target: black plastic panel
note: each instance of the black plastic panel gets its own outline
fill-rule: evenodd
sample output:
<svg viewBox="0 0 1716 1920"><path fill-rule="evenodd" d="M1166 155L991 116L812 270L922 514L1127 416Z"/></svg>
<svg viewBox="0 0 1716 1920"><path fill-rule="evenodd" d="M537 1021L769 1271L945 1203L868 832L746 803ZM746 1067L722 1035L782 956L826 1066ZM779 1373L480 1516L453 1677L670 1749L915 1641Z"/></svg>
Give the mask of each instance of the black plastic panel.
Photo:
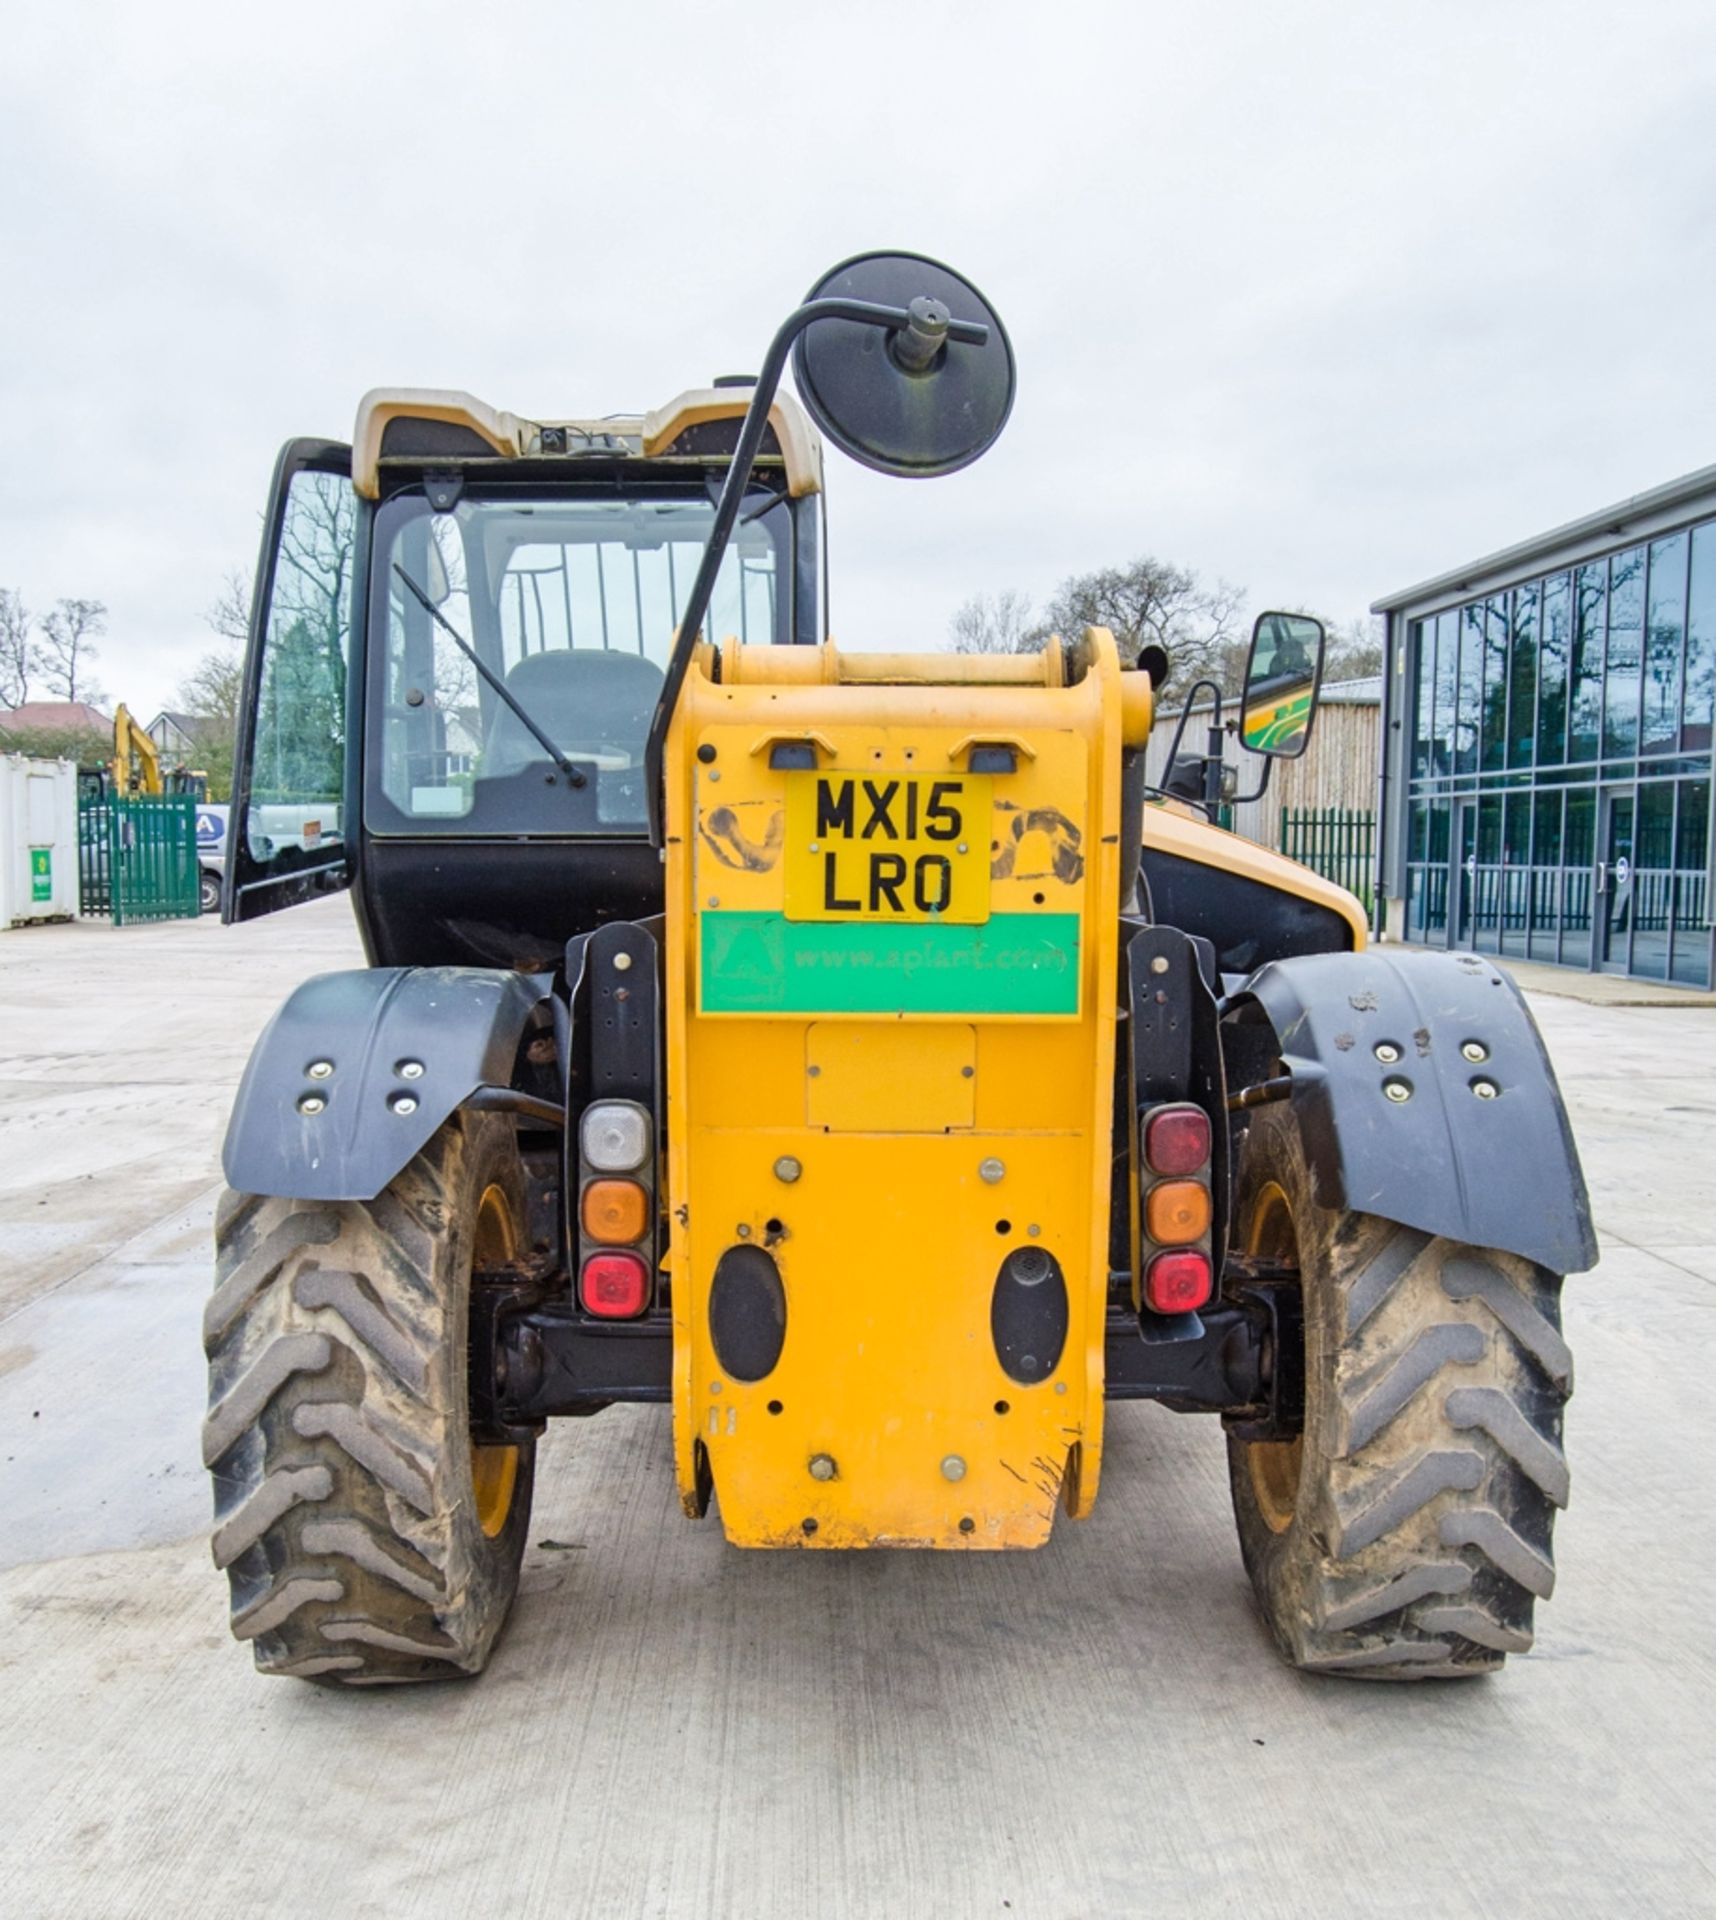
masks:
<svg viewBox="0 0 1716 1920"><path fill-rule="evenodd" d="M991 1328L996 1353L1007 1375L1024 1386L1046 1381L1059 1363L1067 1335L1069 1311L1065 1279L1057 1259L1043 1247L1016 1247L1002 1262L992 1295Z"/></svg>
<svg viewBox="0 0 1716 1920"><path fill-rule="evenodd" d="M719 1260L710 1292L709 1311L711 1338L719 1363L732 1378L747 1383L763 1380L778 1365L786 1335L786 1296L775 1260L764 1250L751 1244L728 1247Z"/></svg>
<svg viewBox="0 0 1716 1920"><path fill-rule="evenodd" d="M1155 921L1211 940L1223 972L1247 972L1267 962L1300 954L1350 951L1353 936L1346 920L1326 907L1225 870L1156 849L1145 843L1142 861Z"/></svg>

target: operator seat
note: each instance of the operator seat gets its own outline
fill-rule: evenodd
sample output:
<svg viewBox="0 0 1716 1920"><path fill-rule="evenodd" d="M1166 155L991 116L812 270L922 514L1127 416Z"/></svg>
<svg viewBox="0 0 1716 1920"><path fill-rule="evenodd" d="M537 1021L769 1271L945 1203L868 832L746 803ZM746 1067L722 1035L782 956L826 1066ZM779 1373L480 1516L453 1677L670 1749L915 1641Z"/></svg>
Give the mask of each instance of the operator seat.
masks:
<svg viewBox="0 0 1716 1920"><path fill-rule="evenodd" d="M664 677L662 669L641 654L588 648L560 648L526 655L506 675L507 689L549 738L571 758L598 753L627 754L634 762L641 756ZM484 778L514 774L544 760L542 747L509 708L497 702L489 727L482 768Z"/></svg>

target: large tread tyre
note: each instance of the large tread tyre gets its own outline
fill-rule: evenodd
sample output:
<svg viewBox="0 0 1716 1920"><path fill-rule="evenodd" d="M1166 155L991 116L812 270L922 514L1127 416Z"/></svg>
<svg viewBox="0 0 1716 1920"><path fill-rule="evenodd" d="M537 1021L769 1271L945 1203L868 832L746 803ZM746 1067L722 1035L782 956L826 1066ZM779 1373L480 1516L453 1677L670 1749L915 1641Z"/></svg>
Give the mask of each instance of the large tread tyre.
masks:
<svg viewBox="0 0 1716 1920"><path fill-rule="evenodd" d="M214 1561L229 1574L234 1637L252 1642L258 1670L346 1686L431 1680L480 1671L491 1652L516 1591L531 1502L535 1448L471 1448L467 1370L473 1261L500 1263L517 1251L524 1217L523 1177L511 1124L497 1115L452 1118L379 1197L368 1203L311 1202L225 1193L216 1218L217 1278L203 1321L211 1391L202 1442L215 1493Z"/></svg>
<svg viewBox="0 0 1716 1920"><path fill-rule="evenodd" d="M1511 1253L1465 1246L1365 1214L1332 1212L1317 1205L1297 1122L1286 1104L1260 1110L1244 1143L1234 1218L1240 1248L1298 1264L1304 1316L1305 1420L1300 1442L1229 1442L1230 1476L1243 1558L1265 1619L1287 1660L1304 1670L1374 1679L1457 1678L1493 1670L1532 1644L1534 1602L1551 1593L1553 1516L1569 1495L1561 1429L1573 1368L1559 1325L1560 1278Z"/></svg>

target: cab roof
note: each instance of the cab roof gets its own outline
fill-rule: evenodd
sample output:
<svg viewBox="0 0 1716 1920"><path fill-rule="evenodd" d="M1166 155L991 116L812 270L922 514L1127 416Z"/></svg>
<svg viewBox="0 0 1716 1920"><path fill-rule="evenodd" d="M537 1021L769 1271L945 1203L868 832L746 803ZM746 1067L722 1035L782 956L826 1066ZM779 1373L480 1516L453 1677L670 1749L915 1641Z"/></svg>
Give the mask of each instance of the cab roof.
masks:
<svg viewBox="0 0 1716 1920"><path fill-rule="evenodd" d="M749 385L727 385L683 391L661 408L644 413L537 421L496 409L466 392L412 388L371 390L359 404L352 446L352 478L358 494L379 499L383 468L412 468L486 461L673 460L724 467L752 394ZM822 442L798 401L789 394L776 395L758 463L784 465L788 493L795 498L822 490Z"/></svg>

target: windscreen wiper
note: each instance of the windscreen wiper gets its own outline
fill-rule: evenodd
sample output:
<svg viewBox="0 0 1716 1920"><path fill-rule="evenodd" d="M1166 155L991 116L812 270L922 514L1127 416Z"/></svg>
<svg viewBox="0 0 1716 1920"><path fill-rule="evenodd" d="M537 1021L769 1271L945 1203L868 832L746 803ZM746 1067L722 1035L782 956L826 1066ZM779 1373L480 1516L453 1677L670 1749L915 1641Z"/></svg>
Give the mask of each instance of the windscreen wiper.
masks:
<svg viewBox="0 0 1716 1920"><path fill-rule="evenodd" d="M581 768L568 759L504 684L434 605L424 590L399 563L395 561L393 569L430 617L454 642L496 694L566 776L568 787L580 788L587 784L587 777Z"/></svg>

